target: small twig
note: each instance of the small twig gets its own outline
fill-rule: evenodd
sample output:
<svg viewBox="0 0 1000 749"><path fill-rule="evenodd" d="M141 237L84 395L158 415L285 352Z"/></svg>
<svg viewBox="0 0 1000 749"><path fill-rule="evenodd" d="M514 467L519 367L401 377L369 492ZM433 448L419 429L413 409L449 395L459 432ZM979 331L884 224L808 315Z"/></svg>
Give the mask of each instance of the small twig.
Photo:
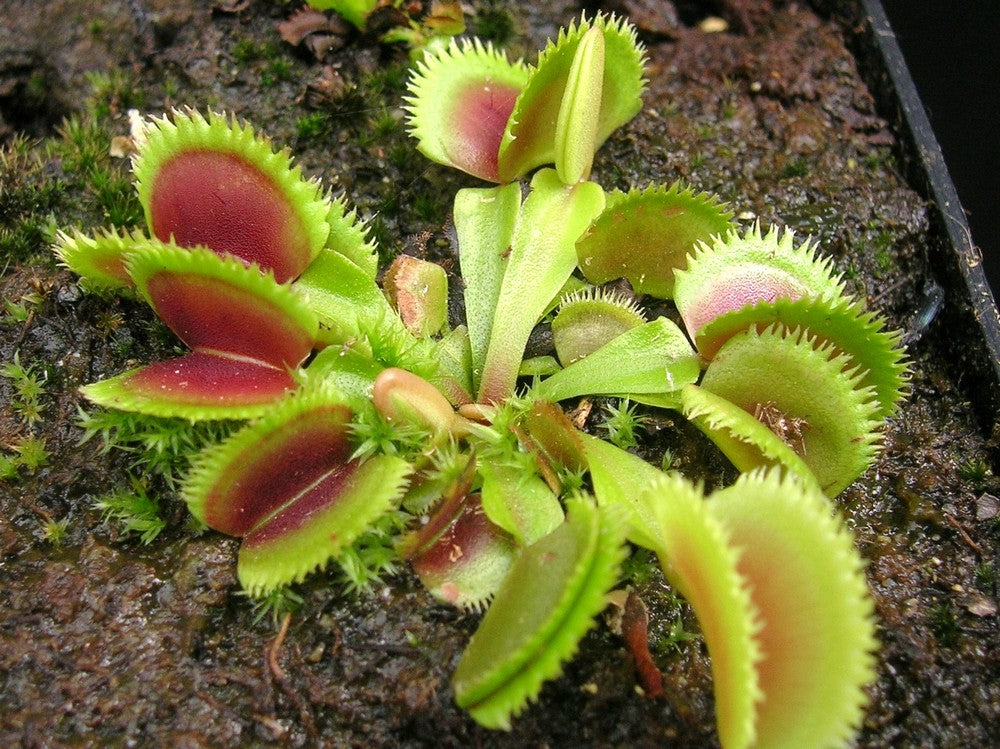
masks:
<svg viewBox="0 0 1000 749"><path fill-rule="evenodd" d="M23 342L29 329L34 321L35 315L34 311L31 311L25 320L17 337L14 342L13 347L14 350L18 350Z"/></svg>
<svg viewBox="0 0 1000 749"><path fill-rule="evenodd" d="M283 618L277 635L268 650L268 661L272 674L280 683L286 679L285 673L278 662L277 657L278 652L281 648L288 631L291 618L291 612L287 612Z"/></svg>
<svg viewBox="0 0 1000 749"><path fill-rule="evenodd" d="M291 619L291 612L287 612L283 618L277 635L267 651L267 658L270 671L283 692L294 704L299 712L300 718L309 736L314 739L318 736L314 718L308 702L303 696L296 691L278 661L278 654L287 635Z"/></svg>
<svg viewBox="0 0 1000 749"><path fill-rule="evenodd" d="M983 551L982 547L973 540L961 524L951 515L946 512L943 514L947 520L957 531L966 544L979 554L982 555Z"/></svg>
<svg viewBox="0 0 1000 749"><path fill-rule="evenodd" d="M910 281L905 278L882 289L870 302L870 306L877 307L882 300L890 294L894 292Z"/></svg>
<svg viewBox="0 0 1000 749"><path fill-rule="evenodd" d="M286 728L274 717L258 713L251 713L251 717L270 731L274 739L277 740L286 736L288 732Z"/></svg>
<svg viewBox="0 0 1000 749"><path fill-rule="evenodd" d="M328 656L330 660L335 660L341 651L343 644L343 638L338 624L334 620L333 624L333 628L331 633L333 642Z"/></svg>

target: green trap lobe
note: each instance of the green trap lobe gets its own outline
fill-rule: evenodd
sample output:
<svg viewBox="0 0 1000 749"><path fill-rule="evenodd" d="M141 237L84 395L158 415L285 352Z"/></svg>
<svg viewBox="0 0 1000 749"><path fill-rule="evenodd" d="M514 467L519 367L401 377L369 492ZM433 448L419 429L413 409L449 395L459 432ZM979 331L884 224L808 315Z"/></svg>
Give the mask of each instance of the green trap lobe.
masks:
<svg viewBox="0 0 1000 749"><path fill-rule="evenodd" d="M457 517L431 545L411 560L414 570L428 589L435 597L460 607L479 607L494 594L506 575L514 556L515 547L510 536L491 522L484 512L479 495L471 495L463 505Z"/></svg>
<svg viewBox="0 0 1000 749"><path fill-rule="evenodd" d="M716 277L711 286L711 290L682 313L688 332L694 336L706 324L723 314L757 302L773 302L777 299L797 299L809 292L808 288L782 269L757 265L737 268L733 272Z"/></svg>
<svg viewBox="0 0 1000 749"><path fill-rule="evenodd" d="M457 136L454 140L447 143L450 158L457 167L471 174L493 182L499 182L497 161L500 144L509 117L520 90L516 87L502 84L494 80L487 79L483 82L475 80L468 82L457 98L453 113L453 119Z"/></svg>
<svg viewBox="0 0 1000 749"><path fill-rule="evenodd" d="M173 332L193 349L208 350L253 358L280 368L299 365L312 348L311 336L275 305L246 289L221 279L165 270L154 274L146 281L146 289L155 311Z"/></svg>
<svg viewBox="0 0 1000 749"><path fill-rule="evenodd" d="M604 283L624 276L637 292L661 298L672 298L674 288L674 270L685 267L688 254L699 241L703 242L730 229L730 215L723 206L704 194L698 195L675 185L669 188L658 187L647 190L609 196L609 207L593 224L577 245L580 268L586 278L593 283Z"/></svg>
<svg viewBox="0 0 1000 749"><path fill-rule="evenodd" d="M150 211L151 229L155 236L166 242L172 237L177 244L184 247L205 246L220 254L228 253L273 271L277 280L283 282L296 277L308 264L312 254L308 234L288 199L271 178L260 169L234 154L203 150L182 151L163 164L156 176L151 192Z"/></svg>
<svg viewBox="0 0 1000 749"><path fill-rule="evenodd" d="M313 516L341 495L358 467L357 460L324 473L319 479L295 497L295 501L288 504L257 528L244 537L244 546L252 547L274 541L305 526ZM329 535L332 542L339 541L335 530L331 530Z"/></svg>
<svg viewBox="0 0 1000 749"><path fill-rule="evenodd" d="M205 522L214 529L234 535L245 535L299 494L306 492L306 496L328 496L336 490L337 473L352 452L347 427L351 415L350 408L334 404L309 410L247 447L242 454L230 461L224 474L220 476L206 499ZM301 526L303 511L288 511L280 528L286 530L296 526L288 525L297 519ZM271 532L257 538L268 541L276 534ZM305 500L301 507L311 507L310 502Z"/></svg>
<svg viewBox="0 0 1000 749"><path fill-rule="evenodd" d="M286 392L295 388L294 378L287 371L248 361L204 353L195 352L183 357L156 363L114 379L89 386L88 393L107 390L108 399L97 399L101 404L149 412L140 406L142 400L160 405L175 404L194 407L263 404L277 400ZM114 383L117 395L104 383Z"/></svg>
<svg viewBox="0 0 1000 749"><path fill-rule="evenodd" d="M316 482L294 496L271 518L248 535L240 549L237 570L239 579L244 588L257 595L302 579L310 573L322 568L351 544L380 517L397 505L403 493L410 470L409 464L395 456L377 456L364 462L353 461L346 465L333 467Z"/></svg>
<svg viewBox="0 0 1000 749"><path fill-rule="evenodd" d="M585 581L597 542L598 524L596 512L590 509L585 513L578 513L577 519L563 524L534 545L525 549L473 638L454 675L456 698L459 705L468 708L488 698L521 670L529 667L538 650L552 637Z"/></svg>

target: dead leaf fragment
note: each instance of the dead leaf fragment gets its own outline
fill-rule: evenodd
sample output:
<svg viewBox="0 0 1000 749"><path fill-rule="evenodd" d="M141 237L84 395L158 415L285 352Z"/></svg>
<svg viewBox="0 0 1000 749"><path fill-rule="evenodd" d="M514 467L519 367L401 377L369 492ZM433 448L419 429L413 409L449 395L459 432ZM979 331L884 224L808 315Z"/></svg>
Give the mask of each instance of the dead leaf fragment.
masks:
<svg viewBox="0 0 1000 749"><path fill-rule="evenodd" d="M291 16L287 20L276 25L278 31L283 41L295 46L299 45L309 34L327 30L328 22L327 16L320 11L309 8L302 8Z"/></svg>
<svg viewBox="0 0 1000 749"><path fill-rule="evenodd" d="M979 617L988 617L996 615L998 610L996 601L984 595L977 594L971 596L964 601L963 604L967 611L972 614Z"/></svg>
<svg viewBox="0 0 1000 749"><path fill-rule="evenodd" d="M235 14L240 12L249 7L251 0L217 0L213 5L213 9L223 13Z"/></svg>
<svg viewBox="0 0 1000 749"><path fill-rule="evenodd" d="M109 155L114 158L124 158L137 151L131 136L114 136L111 140L109 151Z"/></svg>
<svg viewBox="0 0 1000 749"><path fill-rule="evenodd" d="M348 91L349 83L331 66L327 65L323 67L318 76L307 83L306 89L303 99L306 105L313 108L319 108L325 104L338 100Z"/></svg>
<svg viewBox="0 0 1000 749"><path fill-rule="evenodd" d="M990 494L983 494L977 499L976 514L977 521L984 521L994 519L1000 512L1000 499Z"/></svg>
<svg viewBox="0 0 1000 749"><path fill-rule="evenodd" d="M650 653L648 645L648 611L642 599L634 592L630 592L626 599L621 625L623 637L634 660L635 667L645 695L652 699L662 697L665 695L662 676Z"/></svg>

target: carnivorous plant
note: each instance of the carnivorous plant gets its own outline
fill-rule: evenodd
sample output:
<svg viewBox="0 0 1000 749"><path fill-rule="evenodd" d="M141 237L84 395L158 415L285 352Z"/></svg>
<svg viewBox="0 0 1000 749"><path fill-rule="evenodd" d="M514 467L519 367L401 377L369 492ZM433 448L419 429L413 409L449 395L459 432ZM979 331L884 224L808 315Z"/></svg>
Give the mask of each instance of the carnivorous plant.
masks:
<svg viewBox="0 0 1000 749"><path fill-rule="evenodd" d="M570 25L530 65L478 41L456 42L424 56L412 74L405 108L420 153L486 182L457 192L453 214L466 317L449 327L447 273L427 261L400 256L378 286L376 247L344 200L332 198L248 125L222 115L180 111L148 120L133 166L149 232L61 233L54 251L89 285L129 290L144 299L192 352L84 387L83 395L100 406L189 419L244 419L246 425L196 458L182 492L191 512L212 529L242 538L237 567L241 585L255 597L268 594L344 557L390 517L404 525L395 546L437 600L485 613L451 681L456 701L484 726L505 729L570 658L606 603L632 545L654 552L668 581L694 607L712 660L719 737L723 746L822 745L847 741L860 720L873 670L874 618L860 557L831 498L857 478L877 455L880 425L897 411L907 380L898 335L845 291L829 260L785 230L738 229L722 201L678 184L608 192L594 179L593 154L642 107L644 51L626 20L602 14ZM693 421L745 475L713 494L575 426L557 403L587 396L625 397L650 409L670 409ZM524 361L530 332L550 315L555 357ZM648 299L671 300L678 315L650 317ZM627 292L601 285L625 278Z"/></svg>

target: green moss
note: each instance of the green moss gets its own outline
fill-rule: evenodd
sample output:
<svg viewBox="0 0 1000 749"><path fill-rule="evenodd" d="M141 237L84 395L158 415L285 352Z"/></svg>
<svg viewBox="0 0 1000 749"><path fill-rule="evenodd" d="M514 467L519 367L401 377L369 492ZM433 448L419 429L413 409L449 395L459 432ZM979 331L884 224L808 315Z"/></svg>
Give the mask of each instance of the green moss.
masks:
<svg viewBox="0 0 1000 749"><path fill-rule="evenodd" d="M651 643L653 650L659 654L678 653L683 651L685 643L700 640L700 635L696 632L690 632L686 630L682 616L678 613L663 633L653 639Z"/></svg>
<svg viewBox="0 0 1000 749"><path fill-rule="evenodd" d="M413 208L415 213L421 220L431 224L439 224L443 222L448 212L448 208L447 201L442 194L430 192L420 192L415 195L413 202Z"/></svg>
<svg viewBox="0 0 1000 749"><path fill-rule="evenodd" d="M645 586L660 574L658 558L653 551L640 547L636 547L633 553L627 557L622 566L622 577L624 581L637 587Z"/></svg>
<svg viewBox="0 0 1000 749"><path fill-rule="evenodd" d="M363 77L360 86L372 99L390 99L397 100L404 91L409 74L409 67L404 60L386 65L375 70Z"/></svg>
<svg viewBox="0 0 1000 749"><path fill-rule="evenodd" d="M988 463L983 458L970 458L958 468L958 476L964 481L970 484L977 489L982 487L991 473Z"/></svg>
<svg viewBox="0 0 1000 749"><path fill-rule="evenodd" d="M153 542L166 526L166 522L160 515L160 508L156 499L149 496L147 489L140 480L132 477L130 488L124 488L101 496L94 501L93 507L102 513L102 520L108 523L122 536L138 535L142 544L147 545Z"/></svg>
<svg viewBox="0 0 1000 749"><path fill-rule="evenodd" d="M45 541L57 549L61 547L69 528L70 519L68 517L57 520L50 518L45 519L42 526L42 535Z"/></svg>
<svg viewBox="0 0 1000 749"><path fill-rule="evenodd" d="M808 176L810 169L808 162L804 157L796 157L785 164L780 173L781 179L799 178Z"/></svg>
<svg viewBox="0 0 1000 749"><path fill-rule="evenodd" d="M297 136L301 139L313 139L326 134L329 130L328 125L328 119L326 114L322 112L314 112L299 118L296 122L296 130Z"/></svg>
<svg viewBox="0 0 1000 749"><path fill-rule="evenodd" d="M607 431L609 441L623 449L635 448L639 442L639 431L645 431L649 418L636 413L637 405L626 399L616 403L609 403L606 407L606 417L601 427Z"/></svg>
<svg viewBox="0 0 1000 749"><path fill-rule="evenodd" d="M391 112L384 110L380 114L373 122L373 128L376 138L383 139L401 131L402 127L400 120L395 117Z"/></svg>
<svg viewBox="0 0 1000 749"><path fill-rule="evenodd" d="M20 351L15 351L13 359L0 367L0 376L9 381L13 388L14 393L10 403L12 410L29 426L40 420L44 406L41 401L45 393L45 386L48 378L46 372L35 362L23 365L20 360ZM21 463L25 465L30 465L22 458Z"/></svg>
<svg viewBox="0 0 1000 749"><path fill-rule="evenodd" d="M399 569L400 558L396 548L397 540L413 518L409 513L400 510L388 513L381 518L350 547L335 560L340 570L340 581L349 593L357 595L371 595L375 587L381 583L385 577L395 574Z"/></svg>
<svg viewBox="0 0 1000 749"><path fill-rule="evenodd" d="M30 473L34 473L40 468L48 465L50 455L47 449L45 438L31 436L23 439L13 447L17 455L16 462Z"/></svg>
<svg viewBox="0 0 1000 749"><path fill-rule="evenodd" d="M981 589L989 591L995 587L1000 576L995 565L987 561L976 566L973 573L973 578L976 586Z"/></svg>
<svg viewBox="0 0 1000 749"><path fill-rule="evenodd" d="M258 44L256 40L250 37L238 38L230 50L231 57L239 64L244 65L254 61L265 57L266 51L263 46Z"/></svg>
<svg viewBox="0 0 1000 749"><path fill-rule="evenodd" d="M387 151L387 161L393 166L401 170L406 170L413 166L417 161L414 157L413 149L405 144L395 144Z"/></svg>
<svg viewBox="0 0 1000 749"><path fill-rule="evenodd" d="M77 425L84 431L80 445L99 436L102 442L101 453L116 450L131 456L130 469L138 475L162 477L168 486L174 487L187 468L194 455L207 445L221 440L235 429L235 422L202 422L192 423L182 419L168 419L121 411L97 409L91 412L80 411Z"/></svg>
<svg viewBox="0 0 1000 749"><path fill-rule="evenodd" d="M71 177L80 178L88 173L104 160L107 149L108 139L107 134L97 123L93 116L72 115L64 120L56 130L59 137L49 143L49 155L60 160L64 172Z"/></svg>
<svg viewBox="0 0 1000 749"><path fill-rule="evenodd" d="M870 152L863 157L862 162L867 169L871 171L896 170L896 160L890 148L879 148Z"/></svg>
<svg viewBox="0 0 1000 749"><path fill-rule="evenodd" d="M482 39L491 41L498 46L503 46L509 42L515 31L514 21L508 11L495 2L485 2L477 10L471 22L471 30L473 35Z"/></svg>
<svg viewBox="0 0 1000 749"><path fill-rule="evenodd" d="M950 602L944 602L931 607L928 616L928 626L941 647L951 647L956 646L960 632L960 627L956 610Z"/></svg>
<svg viewBox="0 0 1000 749"><path fill-rule="evenodd" d="M10 481L14 479L18 476L18 461L12 456L0 453L0 481Z"/></svg>
<svg viewBox="0 0 1000 749"><path fill-rule="evenodd" d="M276 58L269 61L261 75L261 85L265 87L270 87L282 82L290 80L292 76L292 64L287 58Z"/></svg>
<svg viewBox="0 0 1000 749"><path fill-rule="evenodd" d="M14 454L0 454L0 480L13 481L20 477L22 468L30 476L49 463L50 454L46 446L46 441L44 437L28 436L15 443L10 447Z"/></svg>
<svg viewBox="0 0 1000 749"><path fill-rule="evenodd" d="M143 219L143 211L130 177L121 174L120 170L104 166L95 166L87 176L87 184L107 218L107 223L117 227L130 228L140 223Z"/></svg>
<svg viewBox="0 0 1000 749"><path fill-rule="evenodd" d="M145 92L139 84L122 70L92 71L85 74L91 90L86 106L96 119L103 119L131 108L144 109L147 103Z"/></svg>
<svg viewBox="0 0 1000 749"><path fill-rule="evenodd" d="M17 262L26 260L48 250L50 215L60 207L65 197L66 185L64 181L48 174L36 142L18 136L0 150L0 258L4 258L0 274L8 269L10 261Z"/></svg>
<svg viewBox="0 0 1000 749"><path fill-rule="evenodd" d="M289 586L274 589L259 597L253 597L242 590L240 594L250 597L252 606L252 616L254 624L257 624L266 618L270 619L273 626L277 627L284 614L293 613L299 609L304 602L303 598Z"/></svg>

